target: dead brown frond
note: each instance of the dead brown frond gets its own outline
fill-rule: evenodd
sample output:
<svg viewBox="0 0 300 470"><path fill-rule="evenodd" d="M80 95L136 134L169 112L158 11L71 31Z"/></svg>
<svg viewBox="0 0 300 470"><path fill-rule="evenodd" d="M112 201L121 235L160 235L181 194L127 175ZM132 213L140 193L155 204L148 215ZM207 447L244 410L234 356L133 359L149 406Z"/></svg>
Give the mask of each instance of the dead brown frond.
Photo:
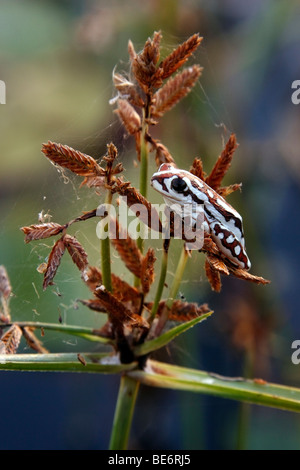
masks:
<svg viewBox="0 0 300 470"><path fill-rule="evenodd" d="M128 101L124 99L118 99L118 109L114 111L119 117L125 128L130 135L134 135L141 131L141 119L139 115Z"/></svg>
<svg viewBox="0 0 300 470"><path fill-rule="evenodd" d="M162 225L158 213L153 205L135 188L131 186L130 182L124 182L118 177L114 185L111 189L112 193L117 193L122 196L126 196L126 204L131 208L136 205L143 205L146 211L137 209L137 215L143 223L147 225L153 230L157 231L162 232Z"/></svg>
<svg viewBox="0 0 300 470"><path fill-rule="evenodd" d="M145 104L143 99L137 89L134 83L130 81L120 74L113 72L113 80L115 88L118 90L118 95L119 99L126 99L133 105L139 107L143 107ZM116 101L113 98L112 102Z"/></svg>
<svg viewBox="0 0 300 470"><path fill-rule="evenodd" d="M161 74L156 67L159 59L160 53L160 48L161 32L154 32L153 39L149 38L146 42L142 51L140 54L136 54L132 48L132 43L130 43L129 50L131 61L132 72L133 72L135 78L144 92L148 93L150 88L156 88L161 85L162 81L160 76Z"/></svg>
<svg viewBox="0 0 300 470"><path fill-rule="evenodd" d="M91 309L91 310L103 313L108 313L107 310L103 304L100 299L94 298L96 299L87 299L89 300L82 299L78 299L80 303L81 303Z"/></svg>
<svg viewBox="0 0 300 470"><path fill-rule="evenodd" d="M146 254L143 258L141 266L141 281L142 291L145 295L146 294L148 293L152 284L154 280L154 264L156 260L155 253L153 248L149 248Z"/></svg>
<svg viewBox="0 0 300 470"><path fill-rule="evenodd" d="M173 165L174 166L176 166L175 162L172 156L166 146L156 140L151 138L150 143L151 141L152 147L152 148L155 152L155 160L157 167L164 163L169 163Z"/></svg>
<svg viewBox="0 0 300 470"><path fill-rule="evenodd" d="M207 304L199 305L195 303L184 302L180 300L175 300L172 305L172 306L169 310L168 316L169 320L173 321L184 322L189 321L193 319L211 311ZM157 315L160 316L165 307L166 301L164 300L159 303Z"/></svg>
<svg viewBox="0 0 300 470"><path fill-rule="evenodd" d="M217 246L211 238L209 234L205 233L204 242L202 249L200 251L206 252L206 260L205 265L206 275L210 283L213 290L219 292L221 288L221 281L220 274L227 275L231 274L238 278L259 284L269 284L270 281L258 276L253 275L244 269L236 267L227 259L224 256L220 251Z"/></svg>
<svg viewBox="0 0 300 470"><path fill-rule="evenodd" d="M149 326L148 322L142 317L138 315L133 313L120 301L112 294L105 289L104 286L100 286L95 290L95 294L99 299L109 314L112 322L116 321L122 325L126 324L131 327L135 327L148 328Z"/></svg>
<svg viewBox="0 0 300 470"><path fill-rule="evenodd" d="M212 290L213 290L220 293L222 285L221 281L220 272L213 268L206 258L205 263L205 270L207 278L211 286Z"/></svg>
<svg viewBox="0 0 300 470"><path fill-rule="evenodd" d="M272 281L262 278L264 277L256 276L251 274L247 271L241 268L239 268L232 266L228 266L228 268L231 274L238 278L249 281L254 283L261 284L265 285L270 283Z"/></svg>
<svg viewBox="0 0 300 470"><path fill-rule="evenodd" d="M206 258L211 267L212 268L217 271L218 271L222 274L227 275L229 275L229 270L225 263L219 258L209 254L208 253Z"/></svg>
<svg viewBox="0 0 300 470"><path fill-rule="evenodd" d="M106 181L105 177L95 176L89 176L85 177L80 186L81 187L85 185L89 188L95 187L102 188L100 187L104 188L106 183Z"/></svg>
<svg viewBox="0 0 300 470"><path fill-rule="evenodd" d="M65 250L65 246L63 238L60 238L54 245L51 251L48 259L47 268L44 275L43 287L44 291L52 282L55 276Z"/></svg>
<svg viewBox="0 0 300 470"><path fill-rule="evenodd" d="M118 276L111 272L111 278L113 293L116 298L121 301L132 301L138 298L140 294L138 290L134 287L129 284ZM83 278L86 283L92 291L93 291L102 284L102 273L96 266L90 266L83 274Z"/></svg>
<svg viewBox="0 0 300 470"><path fill-rule="evenodd" d="M224 149L219 157L216 162L211 172L205 180L208 185L215 190L218 190L225 175L230 167L231 163L234 153L238 146L235 134L231 134L227 143L226 144Z"/></svg>
<svg viewBox="0 0 300 470"><path fill-rule="evenodd" d="M218 194L225 198L233 192L238 191L236 190L241 190L242 184L243 183L235 183L237 184L228 185L230 186L221 187L217 190Z"/></svg>
<svg viewBox="0 0 300 470"><path fill-rule="evenodd" d="M48 238L56 235L62 232L66 227L66 225L62 225L55 223L50 222L50 223L39 224L21 227L21 229L25 235L25 242L27 243L34 240L38 240Z"/></svg>
<svg viewBox="0 0 300 470"><path fill-rule="evenodd" d="M126 228L121 227L116 219L110 219L110 230L116 230L116 233L113 233L113 237L111 239L111 243L118 253L126 266L136 277L140 278L141 276L142 259L143 259L142 255L137 245L136 241L131 238Z"/></svg>
<svg viewBox="0 0 300 470"><path fill-rule="evenodd" d="M88 265L88 258L87 254L85 250L78 240L74 237L67 234L65 234L63 238L63 242L69 253L72 259L72 260L76 265L80 271L83 271Z"/></svg>
<svg viewBox="0 0 300 470"><path fill-rule="evenodd" d="M166 112L173 108L179 101L189 93L201 75L202 71L201 67L197 65L193 65L193 66L186 69L179 73L174 77L169 79L167 83L154 94L152 102L151 111L151 115L154 117L159 117L163 116Z"/></svg>
<svg viewBox="0 0 300 470"><path fill-rule="evenodd" d="M2 264L0 267L0 299L2 295L5 299L8 299L10 297L12 290L10 282L6 269Z"/></svg>
<svg viewBox="0 0 300 470"><path fill-rule="evenodd" d="M81 176L104 176L104 171L98 164L95 159L83 153L68 146L48 141L48 143L42 145L42 151L47 158L53 163L69 170Z"/></svg>
<svg viewBox="0 0 300 470"><path fill-rule="evenodd" d="M124 301L129 301L134 302L139 299L140 294L138 290L134 287L129 284L118 276L112 273L111 277L112 283L113 293L117 299L118 298L121 301L126 302Z"/></svg>
<svg viewBox="0 0 300 470"><path fill-rule="evenodd" d="M23 335L29 347L34 350L38 352L38 353L45 354L49 352L46 348L44 348L41 342L36 336L34 333L34 328L30 327L23 327L22 329Z"/></svg>
<svg viewBox="0 0 300 470"><path fill-rule="evenodd" d="M195 158L189 170L190 174L191 173L202 180L204 180L206 176L203 169L203 163L201 159L199 158Z"/></svg>
<svg viewBox="0 0 300 470"><path fill-rule="evenodd" d="M163 80L169 77L181 67L198 47L203 39L198 33L193 35L175 49L174 48L173 52L164 59L159 66L157 73Z"/></svg>
<svg viewBox="0 0 300 470"><path fill-rule="evenodd" d="M1 348L3 352L1 353L10 354L14 354L16 353L20 343L22 336L22 332L21 328L17 325L13 324L0 339L0 344L5 346Z"/></svg>

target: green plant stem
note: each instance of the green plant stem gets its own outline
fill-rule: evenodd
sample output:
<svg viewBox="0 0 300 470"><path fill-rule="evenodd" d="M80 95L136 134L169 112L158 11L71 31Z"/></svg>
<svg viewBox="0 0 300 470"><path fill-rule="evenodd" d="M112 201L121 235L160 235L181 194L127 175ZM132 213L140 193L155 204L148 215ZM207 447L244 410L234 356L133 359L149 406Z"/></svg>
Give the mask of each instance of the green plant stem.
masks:
<svg viewBox="0 0 300 470"><path fill-rule="evenodd" d="M158 306L161 299L166 277L167 272L168 256L168 251L163 250L163 253L161 265L161 269L160 276L154 301L153 306L151 311L151 315L149 320L151 324L157 312Z"/></svg>
<svg viewBox="0 0 300 470"><path fill-rule="evenodd" d="M237 450L242 450L246 449L247 445L248 433L250 424L251 406L247 403L240 403L239 408L238 414L237 437ZM243 375L244 377L248 378L253 376L254 368L254 359L253 355L250 351L246 351L244 360Z"/></svg>
<svg viewBox="0 0 300 470"><path fill-rule="evenodd" d="M165 325L168 319L169 311L168 311L172 306L178 292L186 265L187 261L189 255L187 250L183 247L179 261L176 270L171 287L168 299L167 299L164 310L161 315L155 330L155 336L159 336Z"/></svg>
<svg viewBox="0 0 300 470"><path fill-rule="evenodd" d="M110 241L109 236L105 238L101 239L101 260L102 280L104 285L107 290L111 292L112 291L111 274L111 266L110 245ZM112 194L108 189L105 200L105 204L111 204L112 200ZM109 228L107 223L104 228L104 231L108 231Z"/></svg>
<svg viewBox="0 0 300 470"><path fill-rule="evenodd" d="M145 112L144 114L142 128L140 140L140 181L139 190L143 197L147 197L148 173L148 146L146 140L146 135L148 128L148 126L145 121ZM137 240L137 246L143 254L144 244L144 239L140 236ZM140 283L140 279L135 276L134 281L135 287L139 287ZM141 230L141 224L139 224L139 230Z"/></svg>
<svg viewBox="0 0 300 470"><path fill-rule="evenodd" d="M109 447L110 450L126 450L127 448L134 409L139 387L139 382L125 375L122 375L121 379L118 397L116 407Z"/></svg>

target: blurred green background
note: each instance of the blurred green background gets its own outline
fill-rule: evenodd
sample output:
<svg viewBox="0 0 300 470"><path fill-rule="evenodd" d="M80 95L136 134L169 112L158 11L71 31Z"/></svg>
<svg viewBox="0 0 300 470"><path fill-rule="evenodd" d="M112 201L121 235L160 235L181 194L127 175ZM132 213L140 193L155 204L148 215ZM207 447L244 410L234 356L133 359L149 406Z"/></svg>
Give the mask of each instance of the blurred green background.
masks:
<svg viewBox="0 0 300 470"><path fill-rule="evenodd" d="M216 313L206 322L178 340L174 346L159 355L160 359L231 376L248 375L289 385L300 386L300 367L291 363L292 341L300 339L299 298L299 193L300 171L299 148L299 108L291 102L292 82L300 78L300 2L279 0L244 2L236 0L216 1L180 0L110 1L0 1L0 79L6 83L6 105L0 105L0 264L5 264L15 293L10 304L13 319L57 322L59 317L66 323L100 327L104 318L76 303L76 299L90 296L72 263L65 255L54 286L43 293L41 276L35 269L47 256L52 242L24 244L20 226L37 223L40 211L52 215L52 221L64 223L84 211L97 207L102 198L86 188L79 189L79 178L60 174L40 153L42 143L48 140L63 143L98 158L105 153L106 144L112 140L118 147L129 180L138 181L133 162L135 155L133 142L124 133L109 101L113 97L112 70L128 70L127 42L131 38L138 52L155 29L163 31L162 52L165 56L177 45L197 31L205 38L191 61L204 67L203 75L191 94L163 118L154 133L168 148L179 166L188 169L195 156L201 156L208 173L230 133L235 131L240 145L225 183L243 182L243 192L234 194L227 199L243 214L248 254L252 263L252 273L273 280L270 286L262 287L234 279L224 279L222 294L212 294L203 271L203 255L192 256L181 290L181 297L190 301L207 302ZM7 373L0 375L3 423L0 433L0 449L107 449L119 377L58 374ZM291 413L255 407L246 410L234 402L184 393L162 391L143 387L139 396L130 445L137 449L235 449L238 445L238 434L249 449L299 449L300 418ZM93 219L71 228L87 250L92 264L99 263L99 245ZM48 332L43 340L50 352L86 350L95 346ZM176 265L178 243L172 248L169 279ZM113 268L118 274L127 276L126 270L114 255ZM162 202L152 189L148 196L153 202ZM20 352L29 351L22 342Z"/></svg>

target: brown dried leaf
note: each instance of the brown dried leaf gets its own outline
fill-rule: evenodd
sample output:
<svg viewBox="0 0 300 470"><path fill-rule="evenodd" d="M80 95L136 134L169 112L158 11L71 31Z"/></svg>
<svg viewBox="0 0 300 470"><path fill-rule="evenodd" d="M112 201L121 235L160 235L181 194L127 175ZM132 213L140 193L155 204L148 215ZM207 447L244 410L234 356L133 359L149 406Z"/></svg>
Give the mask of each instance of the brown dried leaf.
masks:
<svg viewBox="0 0 300 470"><path fill-rule="evenodd" d="M156 260L155 253L153 248L149 248L146 254L143 258L141 268L141 284L143 293L146 294L148 293L152 284L154 280L154 264Z"/></svg>
<svg viewBox="0 0 300 470"><path fill-rule="evenodd" d="M212 255L207 255L207 258L206 258L212 269L213 269L220 272L221 273L227 275L229 275L229 271L228 268L224 262L218 258Z"/></svg>
<svg viewBox="0 0 300 470"><path fill-rule="evenodd" d="M118 99L118 109L114 111L119 117L125 128L130 135L133 135L141 131L141 119L139 115L128 101L124 99Z"/></svg>
<svg viewBox="0 0 300 470"><path fill-rule="evenodd" d="M247 271L241 268L237 268L232 266L228 266L229 271L236 277L245 280L259 284L263 284L265 285L270 283L272 281L264 279L263 277L257 276L251 274Z"/></svg>
<svg viewBox="0 0 300 470"><path fill-rule="evenodd" d="M155 32L152 40L150 37L146 42L142 52L140 54L136 54L131 51L131 57L132 71L135 77L142 89L147 93L151 87L157 87L161 85L161 79L162 69L157 70L156 66L158 62L159 58L159 52L161 36L161 32Z"/></svg>
<svg viewBox="0 0 300 470"><path fill-rule="evenodd" d="M112 272L111 277L113 293L116 298L121 301L135 301L139 296L139 291L134 287L130 285L119 277ZM102 275L100 270L96 267L90 266L88 270L83 274L83 278L86 283L93 292L98 286L102 285Z"/></svg>
<svg viewBox="0 0 300 470"><path fill-rule="evenodd" d="M169 163L176 167L175 161L174 160L166 146L164 145L160 142L154 139L149 135L147 135L147 139L150 143L151 144L152 150L156 152L155 159L157 167L164 163Z"/></svg>
<svg viewBox="0 0 300 470"><path fill-rule="evenodd" d="M68 225L68 226L74 223L75 222L84 221L97 216L97 209L94 209L94 210L83 212L83 214L75 219L69 222Z"/></svg>
<svg viewBox="0 0 300 470"><path fill-rule="evenodd" d="M134 302L139 298L140 294L138 290L116 275L112 273L111 276L112 283L113 293L118 300L123 301L130 301Z"/></svg>
<svg viewBox="0 0 300 470"><path fill-rule="evenodd" d="M201 251L217 257L220 256L220 252L217 246L209 234L205 232L204 237L203 247L202 247Z"/></svg>
<svg viewBox="0 0 300 470"><path fill-rule="evenodd" d="M22 330L25 339L29 347L38 352L38 353L45 354L49 352L48 350L44 348L40 340L35 336L34 332L34 328L30 327L23 327Z"/></svg>
<svg viewBox="0 0 300 470"><path fill-rule="evenodd" d="M133 313L120 301L112 294L105 289L104 286L100 286L95 290L95 294L100 300L103 304L110 316L112 321L116 321L121 323L123 325L125 324L129 326L134 327L148 328L149 326L148 322L142 317L138 315Z"/></svg>
<svg viewBox="0 0 300 470"><path fill-rule="evenodd" d="M221 281L220 272L215 269L212 266L208 261L206 258L205 265L205 269L207 278L211 286L212 290L217 291L215 292L220 292L222 284Z"/></svg>
<svg viewBox="0 0 300 470"><path fill-rule="evenodd" d="M0 297L2 296L6 299L8 299L10 297L12 290L10 283L10 282L6 269L2 264L0 267Z"/></svg>
<svg viewBox="0 0 300 470"><path fill-rule="evenodd" d="M86 252L83 247L78 240L74 237L67 234L63 236L63 241L72 259L72 260L76 265L80 271L83 271L88 265L88 257Z"/></svg>
<svg viewBox="0 0 300 470"><path fill-rule="evenodd" d="M144 107L144 102L142 98L138 92L135 84L126 79L126 77L114 72L113 75L113 80L115 88L118 90L118 98L125 99L135 106L140 107ZM115 102L115 98L112 101L113 104Z"/></svg>
<svg viewBox="0 0 300 470"><path fill-rule="evenodd" d="M15 354L19 346L21 339L22 335L22 332L21 328L17 325L13 324L1 338L1 344L5 346L5 353L8 354Z"/></svg>
<svg viewBox="0 0 300 470"><path fill-rule="evenodd" d="M165 79L169 77L184 64L191 55L199 46L203 38L198 35L198 33L193 35L175 49L174 48L173 52L164 59L159 66L157 73L161 72L160 73L161 78Z"/></svg>
<svg viewBox="0 0 300 470"><path fill-rule="evenodd" d="M222 152L209 175L205 180L206 184L208 184L212 189L218 190L225 175L230 167L233 155L238 146L235 134L231 134L231 135Z"/></svg>
<svg viewBox="0 0 300 470"><path fill-rule="evenodd" d="M142 255L139 249L135 240L130 237L126 228L121 227L118 223L116 219L110 219L110 229L111 233L116 226L116 233L111 234L111 242L114 247L118 252L122 260L126 266L133 274L139 278L141 277Z"/></svg>
<svg viewBox="0 0 300 470"><path fill-rule="evenodd" d="M182 322L189 321L193 319L211 311L207 304L199 305L195 303L184 302L180 300L175 300L172 305L171 309L169 309L169 313L168 318L169 320ZM164 300L159 303L157 314L161 315L165 307L166 301Z"/></svg>
<svg viewBox="0 0 300 470"><path fill-rule="evenodd" d="M73 172L81 176L104 176L105 172L98 164L95 159L83 153L68 146L48 141L48 143L42 145L42 151L46 157L50 160L55 164L68 169Z"/></svg>
<svg viewBox="0 0 300 470"><path fill-rule="evenodd" d="M87 285L90 289L92 291L94 291L98 286L102 285L102 275L101 270L94 266L89 266L89 267L86 271L82 273L82 278Z"/></svg>
<svg viewBox="0 0 300 470"><path fill-rule="evenodd" d="M27 243L34 240L38 240L48 238L62 232L66 227L65 225L63 226L59 224L50 222L51 223L47 223L22 227L21 227L20 231L21 229L25 235L25 242Z"/></svg>
<svg viewBox="0 0 300 470"><path fill-rule="evenodd" d="M47 269L44 275L43 287L44 291L48 286L48 285L52 283L53 279L55 276L65 250L65 245L63 239L64 238L60 238L54 245L51 251L49 256L47 265Z"/></svg>
<svg viewBox="0 0 300 470"><path fill-rule="evenodd" d="M201 159L199 158L195 158L190 168L189 172L196 176L202 180L204 180L206 176L203 170L203 164Z"/></svg>
<svg viewBox="0 0 300 470"><path fill-rule="evenodd" d="M154 94L153 99L153 103L151 107L151 116L155 117L159 117L163 116L166 112L173 108L179 101L189 93L202 73L202 69L199 65L195 65L184 70L178 74L174 77L169 79L167 83Z"/></svg>
<svg viewBox="0 0 300 470"><path fill-rule="evenodd" d="M131 62L134 60L137 54L136 54L133 44L131 40L129 40L128 43L128 51Z"/></svg>
<svg viewBox="0 0 300 470"><path fill-rule="evenodd" d="M86 306L92 310L103 313L107 313L107 309L106 308L103 304L100 299L89 299L87 300L83 299L79 299L79 302Z"/></svg>
<svg viewBox="0 0 300 470"><path fill-rule="evenodd" d="M135 188L130 185L130 182L123 182L119 177L111 189L113 193L117 193L121 195L126 197L126 202L129 208L137 204L142 204L147 209L147 214L145 214L145 211L140 211L140 214L138 216L142 222L149 226L152 229L157 231L162 232L162 225L158 213L155 208L147 199L138 192Z"/></svg>
<svg viewBox="0 0 300 470"><path fill-rule="evenodd" d="M96 187L105 187L106 181L105 177L95 176L88 176L86 177L85 177L80 186L81 187L85 185L89 188Z"/></svg>
<svg viewBox="0 0 300 470"><path fill-rule="evenodd" d="M218 188L217 192L223 197L225 198L233 192L237 190L241 190L242 184L243 183L238 183L227 186Z"/></svg>

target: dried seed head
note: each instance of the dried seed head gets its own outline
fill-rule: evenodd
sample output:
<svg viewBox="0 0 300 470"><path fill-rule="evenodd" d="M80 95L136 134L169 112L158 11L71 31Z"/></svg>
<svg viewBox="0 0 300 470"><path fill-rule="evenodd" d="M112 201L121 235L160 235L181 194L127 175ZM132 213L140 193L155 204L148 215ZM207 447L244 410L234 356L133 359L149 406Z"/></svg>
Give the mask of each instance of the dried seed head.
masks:
<svg viewBox="0 0 300 470"><path fill-rule="evenodd" d="M164 59L160 65L158 69L162 71L161 76L162 79L165 79L169 77L184 64L191 55L199 46L203 38L197 33L192 36L187 40L176 48L173 52Z"/></svg>
<svg viewBox="0 0 300 470"><path fill-rule="evenodd" d="M133 313L121 302L112 294L105 289L100 287L95 290L95 294L100 300L106 309L110 316L111 321L114 322L116 321L124 326L126 324L127 326L134 327L148 328L149 326L146 320L142 317Z"/></svg>
<svg viewBox="0 0 300 470"><path fill-rule="evenodd" d="M211 286L212 290L213 290L220 293L222 285L221 281L220 272L213 268L211 264L209 263L207 259L206 258L205 265L205 269L207 278Z"/></svg>
<svg viewBox="0 0 300 470"><path fill-rule="evenodd" d="M237 184L228 185L230 186L221 187L217 189L218 194L225 198L233 192L237 190L241 190L242 184L243 183L235 183Z"/></svg>
<svg viewBox="0 0 300 470"><path fill-rule="evenodd" d="M60 238L54 245L51 251L48 259L47 268L44 275L43 287L44 291L48 286L50 284L51 284L55 276L65 250L65 245L63 239L64 238Z"/></svg>
<svg viewBox="0 0 300 470"><path fill-rule="evenodd" d="M184 302L180 300L175 300L169 310L168 319L172 321L186 322L209 312L211 311L207 304L199 305L195 303ZM166 301L164 300L159 303L159 306L157 314L160 316L162 313L166 305Z"/></svg>
<svg viewBox="0 0 300 470"><path fill-rule="evenodd" d="M161 32L155 32L153 38L147 40L143 49L140 54L133 54L131 49L129 52L131 56L132 71L137 81L143 90L147 93L151 88L161 86L161 77L160 79L161 71L156 68L159 58L159 52L161 36Z"/></svg>
<svg viewBox="0 0 300 470"><path fill-rule="evenodd" d="M123 99L118 99L118 109L114 111L118 114L118 115L125 128L130 135L134 135L140 132L141 126L141 121L140 117L131 104L127 101Z"/></svg>
<svg viewBox="0 0 300 470"><path fill-rule="evenodd" d="M163 116L166 112L173 108L176 104L190 92L192 88L196 83L202 72L202 68L197 65L188 68L179 73L174 77L169 79L167 83L154 94L151 109L151 115L155 117L159 117Z"/></svg>
<svg viewBox="0 0 300 470"><path fill-rule="evenodd" d="M49 352L48 350L44 348L41 342L36 336L34 333L34 329L29 327L23 327L22 329L23 335L29 347L34 350L38 352L38 353L45 354Z"/></svg>
<svg viewBox="0 0 300 470"><path fill-rule="evenodd" d="M154 264L156 260L155 253L153 248L149 248L146 254L143 258L141 268L141 280L142 290L144 294L148 293L152 284L154 280Z"/></svg>
<svg viewBox="0 0 300 470"><path fill-rule="evenodd" d="M5 349L6 350L1 353L11 354L15 354L19 346L21 339L22 335L22 331L20 327L17 325L13 324L1 338L0 344L3 346L4 344ZM4 349L3 347L2 350Z"/></svg>
<svg viewBox="0 0 300 470"><path fill-rule="evenodd" d="M52 223L47 223L22 227L19 229L22 230L25 235L25 242L27 243L34 240L38 240L48 238L52 236L54 236L62 232L66 227L65 225L63 226L59 224L50 222Z"/></svg>
<svg viewBox="0 0 300 470"><path fill-rule="evenodd" d="M0 297L2 296L5 298L3 299L8 299L10 296L12 291L8 275L6 269L2 264L0 267Z"/></svg>
<svg viewBox="0 0 300 470"><path fill-rule="evenodd" d="M72 260L76 265L80 271L83 271L88 265L88 257L86 252L83 247L78 240L74 237L67 234L63 236L63 242L65 245L72 259Z"/></svg>
<svg viewBox="0 0 300 470"><path fill-rule="evenodd" d="M217 161L214 166L211 172L205 181L209 186L216 190L220 187L221 183L231 164L234 153L238 146L235 134L232 134L230 137Z"/></svg>
<svg viewBox="0 0 300 470"><path fill-rule="evenodd" d="M124 99L128 101L135 106L139 107L143 107L145 103L143 99L137 89L136 85L120 74L113 71L113 80L115 88L118 90L118 96L114 98L110 101L110 104L114 104L118 99Z"/></svg>
<svg viewBox="0 0 300 470"><path fill-rule="evenodd" d="M112 244L119 254L122 260L126 266L133 274L139 278L141 277L142 255L137 245L136 241L131 238L126 229L119 225L118 221L115 219L111 219L110 224L110 231L116 229L116 233L117 237L113 236L111 239Z"/></svg>
<svg viewBox="0 0 300 470"><path fill-rule="evenodd" d="M53 163L62 167L66 168L75 173L81 176L104 176L105 174L104 170L99 166L95 159L72 148L68 146L48 141L48 143L42 145L42 151L47 158Z"/></svg>
<svg viewBox="0 0 300 470"><path fill-rule="evenodd" d="M126 202L129 208L136 204L142 204L146 209L147 214L142 210L138 216L140 220L154 230L162 232L162 225L158 213L155 208L149 201L136 190L136 188L132 187L129 182L123 182L119 177L115 182L114 186L111 189L112 193L117 193L122 196L126 196Z"/></svg>
<svg viewBox="0 0 300 470"><path fill-rule="evenodd" d="M196 176L202 180L204 180L206 175L205 174L203 170L203 163L201 159L199 158L195 158L193 162L191 168L190 166L189 172Z"/></svg>

